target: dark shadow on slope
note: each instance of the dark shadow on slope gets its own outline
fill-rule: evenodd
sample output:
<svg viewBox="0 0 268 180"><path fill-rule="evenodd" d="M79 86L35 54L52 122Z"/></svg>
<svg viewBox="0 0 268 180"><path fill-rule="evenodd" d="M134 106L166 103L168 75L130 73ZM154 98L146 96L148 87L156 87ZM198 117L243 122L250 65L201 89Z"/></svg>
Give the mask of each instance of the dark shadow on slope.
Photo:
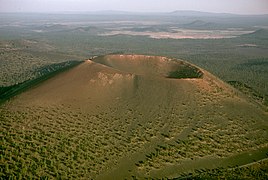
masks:
<svg viewBox="0 0 268 180"><path fill-rule="evenodd" d="M39 72L40 76L37 78L25 81L24 82L9 86L5 87L0 87L0 105L11 98L23 92L40 83L54 76L59 73L67 70L83 62L84 61L69 61L67 62L59 63L46 66L38 69L37 72Z"/></svg>
<svg viewBox="0 0 268 180"><path fill-rule="evenodd" d="M179 79L190 78L202 78L203 74L203 72L197 68L193 66L192 66L189 64L182 64L178 70L170 72L169 71L169 75L166 77L169 78Z"/></svg>

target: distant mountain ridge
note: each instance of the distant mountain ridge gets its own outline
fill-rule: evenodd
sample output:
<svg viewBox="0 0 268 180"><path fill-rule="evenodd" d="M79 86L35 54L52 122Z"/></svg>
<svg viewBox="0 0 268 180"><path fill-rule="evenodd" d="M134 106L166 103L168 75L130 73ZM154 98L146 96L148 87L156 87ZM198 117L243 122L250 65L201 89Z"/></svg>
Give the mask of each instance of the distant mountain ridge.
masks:
<svg viewBox="0 0 268 180"><path fill-rule="evenodd" d="M183 25L184 28L195 29L220 29L221 27L220 25L216 23L208 22L201 20L196 20L194 21Z"/></svg>
<svg viewBox="0 0 268 180"><path fill-rule="evenodd" d="M214 15L219 16L224 16L222 15L227 16L225 15L232 16L239 16L238 14L224 13L219 13L207 12L199 11L183 10L176 10L178 11L174 11L167 14L173 15L188 16L216 16Z"/></svg>
<svg viewBox="0 0 268 180"><path fill-rule="evenodd" d="M103 11L99 11L89 12L87 13L98 14L112 14L116 15L125 14L146 14L169 15L174 15L191 16L206 16L223 15L236 15L234 14L224 13L220 13L204 12L200 11L182 10L178 10L170 12L140 12L122 11L109 10L105 10Z"/></svg>
<svg viewBox="0 0 268 180"><path fill-rule="evenodd" d="M163 15L182 16L197 16L202 17L217 16L268 16L268 14L240 14L216 12L195 11L193 10L178 10L170 12L139 12L123 11L109 10L106 10L102 11L89 12L87 13L96 14L104 14L109 15L107 14L114 15Z"/></svg>

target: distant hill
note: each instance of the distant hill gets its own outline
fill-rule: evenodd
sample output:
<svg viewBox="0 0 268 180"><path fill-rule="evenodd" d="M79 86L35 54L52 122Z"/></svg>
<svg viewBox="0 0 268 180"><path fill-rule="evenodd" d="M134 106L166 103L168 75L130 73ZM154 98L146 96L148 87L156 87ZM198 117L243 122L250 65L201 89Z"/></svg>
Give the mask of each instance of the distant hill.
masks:
<svg viewBox="0 0 268 180"><path fill-rule="evenodd" d="M210 12L194 11L190 11L178 10L176 11L175 11L168 13L169 15L184 16L200 16L198 17L203 16L239 16L235 14L223 13L214 13Z"/></svg>
<svg viewBox="0 0 268 180"><path fill-rule="evenodd" d="M268 39L268 29L259 29L251 33L240 36L242 37L252 38L263 39Z"/></svg>
<svg viewBox="0 0 268 180"><path fill-rule="evenodd" d="M43 25L42 25L36 28L38 29L35 29L43 32L52 32L61 31L65 31L70 28L66 25L58 24L45 24Z"/></svg>
<svg viewBox="0 0 268 180"><path fill-rule="evenodd" d="M221 25L216 23L208 22L201 20L196 20L190 23L186 24L183 25L184 28L193 29L219 29L223 27Z"/></svg>

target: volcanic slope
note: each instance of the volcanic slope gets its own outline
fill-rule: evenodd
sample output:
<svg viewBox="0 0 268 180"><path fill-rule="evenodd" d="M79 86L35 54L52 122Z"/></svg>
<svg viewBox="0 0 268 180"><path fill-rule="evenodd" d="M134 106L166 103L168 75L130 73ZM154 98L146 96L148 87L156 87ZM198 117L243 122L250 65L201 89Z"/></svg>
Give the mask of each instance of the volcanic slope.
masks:
<svg viewBox="0 0 268 180"><path fill-rule="evenodd" d="M1 177L15 176L39 178L44 177L99 179L161 178L165 177L170 178L179 177L183 174L206 168L230 167L243 165L258 160L266 158L268 150L268 128L267 115L264 111L245 99L234 89L207 72L183 61L161 57L137 55L109 55L88 60L68 71L62 73L27 91L7 102L0 107L1 128Z"/></svg>

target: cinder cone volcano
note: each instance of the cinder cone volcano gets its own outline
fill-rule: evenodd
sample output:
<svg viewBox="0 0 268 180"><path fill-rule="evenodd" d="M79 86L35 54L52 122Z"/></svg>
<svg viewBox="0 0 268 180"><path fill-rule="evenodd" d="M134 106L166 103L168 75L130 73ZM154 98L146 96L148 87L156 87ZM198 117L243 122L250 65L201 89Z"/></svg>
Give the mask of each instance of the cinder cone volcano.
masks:
<svg viewBox="0 0 268 180"><path fill-rule="evenodd" d="M73 178L96 179L151 178L173 178L198 169L224 167L242 165L265 158L268 149L267 114L244 98L234 89L206 71L183 61L161 57L137 55L109 55L88 60L74 68L56 76L5 103L1 108L1 132L5 135L6 139L3 144L3 153L5 157L2 162L17 166L21 159L27 163L21 166L27 167L34 177L40 176Z"/></svg>

